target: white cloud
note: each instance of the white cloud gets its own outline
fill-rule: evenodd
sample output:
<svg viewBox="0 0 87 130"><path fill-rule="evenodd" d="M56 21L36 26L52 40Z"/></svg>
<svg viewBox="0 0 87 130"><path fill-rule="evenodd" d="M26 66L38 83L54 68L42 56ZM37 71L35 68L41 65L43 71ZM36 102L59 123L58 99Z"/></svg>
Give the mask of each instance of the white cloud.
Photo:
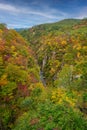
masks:
<svg viewBox="0 0 87 130"><path fill-rule="evenodd" d="M33 0L28 7L27 4L23 6L22 4L22 6L18 6L4 3L0 3L0 22L3 22L9 25L7 26L10 28L15 28L13 27L17 28L34 26L35 25L45 23L49 23L58 21L62 19L69 18L82 18L87 17L87 6L83 7L79 8L81 7L77 7L71 8L74 10L69 12L69 10L67 10L68 13L65 12L56 8L51 7L49 3L49 5L43 2L43 4L38 1L33 2ZM72 4L73 6L73 3Z"/></svg>
<svg viewBox="0 0 87 130"><path fill-rule="evenodd" d="M18 12L18 9L17 8L13 6L8 4L4 4L0 3L0 10L8 11L17 12Z"/></svg>
<svg viewBox="0 0 87 130"><path fill-rule="evenodd" d="M0 10L7 11L10 13L14 15L18 15L22 13L23 14L33 15L37 15L48 18L49 19L57 19L68 15L66 13L59 10L50 8L46 6L47 7L42 8L42 10L38 10L40 9L36 10L35 9L28 7L30 8L17 7L12 5L6 4L0 4Z"/></svg>

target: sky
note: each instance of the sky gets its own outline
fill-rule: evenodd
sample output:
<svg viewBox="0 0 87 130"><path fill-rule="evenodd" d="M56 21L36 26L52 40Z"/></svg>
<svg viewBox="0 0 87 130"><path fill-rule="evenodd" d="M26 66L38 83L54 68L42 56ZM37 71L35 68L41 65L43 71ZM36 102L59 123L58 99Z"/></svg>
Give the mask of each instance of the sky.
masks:
<svg viewBox="0 0 87 130"><path fill-rule="evenodd" d="M9 28L28 28L37 25L45 23L50 23L59 21L64 19L71 18L76 18L78 19L87 18L87 0L0 0L0 23L4 23L8 25L6 26Z"/></svg>

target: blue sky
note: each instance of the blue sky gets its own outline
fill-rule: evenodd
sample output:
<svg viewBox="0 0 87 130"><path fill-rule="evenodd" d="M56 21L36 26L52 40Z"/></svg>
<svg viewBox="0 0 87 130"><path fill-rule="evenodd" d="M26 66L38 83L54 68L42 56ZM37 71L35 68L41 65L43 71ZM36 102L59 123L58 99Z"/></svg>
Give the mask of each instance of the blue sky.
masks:
<svg viewBox="0 0 87 130"><path fill-rule="evenodd" d="M10 28L24 28L33 26L44 23L49 23L54 22L67 18L82 18L87 17L87 0L0 0L0 23L6 23L9 29Z"/></svg>

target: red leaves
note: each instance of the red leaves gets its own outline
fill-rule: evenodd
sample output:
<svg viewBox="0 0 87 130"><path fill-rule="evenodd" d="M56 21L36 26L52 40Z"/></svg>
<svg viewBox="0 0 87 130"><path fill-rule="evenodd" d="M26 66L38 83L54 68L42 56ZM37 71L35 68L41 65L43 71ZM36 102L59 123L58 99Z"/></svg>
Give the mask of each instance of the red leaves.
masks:
<svg viewBox="0 0 87 130"><path fill-rule="evenodd" d="M6 61L8 61L11 56L12 55L8 54L6 55L5 55L3 59Z"/></svg>
<svg viewBox="0 0 87 130"><path fill-rule="evenodd" d="M18 90L19 94L21 94L23 96L28 96L29 95L29 91L27 85L22 85L21 82L18 86Z"/></svg>
<svg viewBox="0 0 87 130"><path fill-rule="evenodd" d="M34 118L36 119L32 119L30 122L30 125L34 125L39 123L39 119L38 118Z"/></svg>
<svg viewBox="0 0 87 130"><path fill-rule="evenodd" d="M30 77L32 83L36 83L37 81L37 79L36 79L34 74L32 73L31 72Z"/></svg>

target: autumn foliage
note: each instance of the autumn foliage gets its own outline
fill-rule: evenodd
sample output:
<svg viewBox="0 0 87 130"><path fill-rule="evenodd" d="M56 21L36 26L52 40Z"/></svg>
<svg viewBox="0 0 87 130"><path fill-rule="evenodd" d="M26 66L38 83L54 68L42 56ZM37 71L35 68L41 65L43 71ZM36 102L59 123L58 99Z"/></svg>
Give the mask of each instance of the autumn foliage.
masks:
<svg viewBox="0 0 87 130"><path fill-rule="evenodd" d="M0 92L1 100L0 113L1 117L0 124L0 129L3 130L63 130L87 130L87 19L79 20L71 19L67 19L56 23L50 24L44 24L33 27L29 29L19 31L20 35L14 30L10 29L10 30L6 28L6 25L0 24Z"/></svg>

